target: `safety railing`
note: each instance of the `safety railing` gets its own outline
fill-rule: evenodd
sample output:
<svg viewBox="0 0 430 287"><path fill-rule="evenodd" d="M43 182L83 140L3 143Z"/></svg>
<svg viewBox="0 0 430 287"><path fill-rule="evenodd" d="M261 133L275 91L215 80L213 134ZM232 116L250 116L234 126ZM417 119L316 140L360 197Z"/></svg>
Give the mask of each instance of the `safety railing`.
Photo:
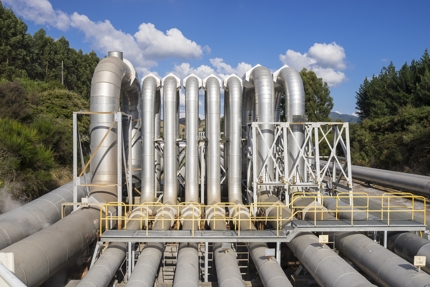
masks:
<svg viewBox="0 0 430 287"><path fill-rule="evenodd" d="M409 194L385 194L381 196L369 195L363 192L346 193L340 193L336 196L325 196L317 192L300 193L294 193L288 206L280 202L262 203L254 203L250 205L240 205L228 202L211 205L184 202L176 205L165 205L158 203L129 204L114 202L103 204L100 209L100 235L114 223L125 229L132 221L139 221L139 230L144 230L147 237L155 221L161 221L162 229L179 230L186 221L191 223L191 235L194 236L194 231L203 229L211 224L213 230L224 230L225 227L217 228L218 224L230 226L230 222L240 237L240 230L252 230L255 226L270 224L275 227L273 231L279 236L279 231L290 221L297 219L305 211L314 215L312 220L315 227L322 220L330 219L335 220L342 219L343 215L349 214L348 218L352 227L355 222L363 220L353 218L359 216L368 220L371 214L370 220L383 220L385 224L389 226L395 215L410 213L410 219L406 216L401 220L415 220L417 213L421 213L423 217L423 225L426 225L426 197ZM336 198L336 205L334 209L328 209L324 207L324 200ZM124 211L124 215L113 215L109 210L117 210L119 208ZM407 203L399 205L399 199L407 199ZM306 204L300 203L301 199L307 199ZM422 203L422 208L418 207L417 201ZM274 215L269 217L268 210ZM351 202L351 205L340 202ZM291 212L284 212L286 208ZM214 215L209 217L210 212ZM169 227L165 228L167 223Z"/></svg>
<svg viewBox="0 0 430 287"><path fill-rule="evenodd" d="M369 195L364 192L343 192L339 193L335 196L324 196L316 192L314 193L309 192L305 193L294 193L289 207L292 211L292 215L295 216L305 209L309 212L314 212L313 220L315 226L317 221L324 220L326 215L330 214L337 220L341 219L342 215L347 215L351 225L354 225L354 220L359 220L353 217L360 217L369 220L369 215L372 215L371 219L384 221L389 227L394 217L399 217L398 220L415 220L417 213L422 215L423 225L426 225L426 198L423 196L415 195L411 193L404 193L400 192L392 193L385 193L382 195ZM324 207L324 199L336 199L336 205L334 209L328 209ZM312 199L312 204L300 205L300 199ZM422 207L417 206L420 201ZM400 216L400 214L406 214L406 216Z"/></svg>

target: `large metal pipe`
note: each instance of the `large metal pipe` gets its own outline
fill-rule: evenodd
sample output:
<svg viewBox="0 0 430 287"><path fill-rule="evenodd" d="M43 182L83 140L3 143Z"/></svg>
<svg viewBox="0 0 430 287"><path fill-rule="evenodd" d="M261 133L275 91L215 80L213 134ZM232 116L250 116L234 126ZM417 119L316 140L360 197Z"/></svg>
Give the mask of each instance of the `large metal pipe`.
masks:
<svg viewBox="0 0 430 287"><path fill-rule="evenodd" d="M125 151L126 151L125 155L126 161L128 158L128 153L129 137L131 141L130 145L131 147L131 159L129 168L132 176L132 182L135 187L140 187L141 183L141 174L140 170L142 167L142 153L141 134L139 120L140 86L137 73L134 67L127 59L123 59L123 62L127 65L130 72L130 82L126 81L123 81L121 86L122 96L122 111L131 116L131 123L128 118L122 122L123 126L124 141ZM129 135L129 125L131 125L131 135Z"/></svg>
<svg viewBox="0 0 430 287"><path fill-rule="evenodd" d="M285 95L285 114L287 123L296 121L293 116L304 116L305 112L305 94L302 79L299 73L294 69L286 65L274 73L274 80L283 87ZM301 146L304 140L304 130L303 125L295 125L291 126L292 134L288 134L287 145L288 156L290 159L288 168L290 173L296 173L293 169L294 162L298 159ZM300 176L304 174L304 160L300 158L297 171Z"/></svg>
<svg viewBox="0 0 430 287"><path fill-rule="evenodd" d="M156 188L155 165L155 107L156 93L160 86L160 79L151 74L142 79L142 108L141 106L142 114L141 113L142 128L143 164L141 174L142 181L141 196L141 202L154 202L154 197Z"/></svg>
<svg viewBox="0 0 430 287"><path fill-rule="evenodd" d="M178 123L177 114L179 97L177 91L180 87L180 79L171 74L162 79L164 103L164 178L164 188L163 203L166 204L175 205L177 201L177 193L178 187L177 178L178 158L176 141L177 139Z"/></svg>
<svg viewBox="0 0 430 287"><path fill-rule="evenodd" d="M252 259L257 269L259 275L262 282L265 287L292 287L292 285L279 265L276 260L272 259L266 255L267 245L266 243L250 243L249 247Z"/></svg>
<svg viewBox="0 0 430 287"><path fill-rule="evenodd" d="M184 79L186 102L186 144L187 142L186 151L186 164L185 162L186 171L185 202L199 202L199 175L198 168L199 164L198 159L198 138L199 116L199 90L202 85L202 80L193 74Z"/></svg>
<svg viewBox="0 0 430 287"><path fill-rule="evenodd" d="M241 140L242 138L242 82L240 78L234 75L231 75L224 80L224 88L228 93L228 97L224 97L228 99L228 106L229 118L228 122L229 126L228 133L228 140L229 140L227 157L228 167L228 197L230 202L238 203L242 203L242 173L240 172L242 168L242 152L241 148L242 144Z"/></svg>
<svg viewBox="0 0 430 287"><path fill-rule="evenodd" d="M100 212L98 208L86 208L75 212L54 224L8 247L2 251L15 253L15 275L28 286L38 286L63 267L72 261L96 239L99 226L99 220ZM117 201L116 186L110 187L117 182L117 154L115 129L106 139L107 143L101 145L97 153L96 148L107 131L114 121L114 116L106 112L119 111L119 96L123 82L130 83L135 80L131 78L131 73L128 66L119 57L123 54L116 52L101 60L97 66L93 77L91 91L91 112L100 112L104 114L91 114L91 142L93 157L91 167L93 183L100 185L91 187L91 195L98 203Z"/></svg>
<svg viewBox="0 0 430 287"><path fill-rule="evenodd" d="M127 249L127 243L111 243L96 262L94 265L85 276L79 283L76 287L106 287L110 282L114 276L124 259L126 255Z"/></svg>
<svg viewBox="0 0 430 287"><path fill-rule="evenodd" d="M153 287L155 279L157 275L158 268L163 254L164 248L164 243L157 243L147 243L145 247L139 256L139 258L134 268L133 272L126 285L128 287Z"/></svg>
<svg viewBox="0 0 430 287"><path fill-rule="evenodd" d="M389 187L397 189L426 195L430 195L430 177L399 172L385 170L365 167L352 165L351 168L353 178L368 182L370 182Z"/></svg>
<svg viewBox="0 0 430 287"><path fill-rule="evenodd" d="M220 138L220 127L219 123L220 115L220 91L221 81L215 76L211 75L203 80L203 84L205 89L205 113L206 125L207 151L206 155L207 161L207 204L210 205L221 202L220 177L220 146L219 142Z"/></svg>
<svg viewBox="0 0 430 287"><path fill-rule="evenodd" d="M407 260L408 262L413 263L414 261L414 256L426 256L426 266L422 268L424 270L428 273L430 273L430 241L421 237L420 237L412 233L406 232L404 233L399 233L392 235L388 236L387 247L393 252L399 256Z"/></svg>
<svg viewBox="0 0 430 287"><path fill-rule="evenodd" d="M268 147L272 146L274 135L274 128L273 123L275 119L274 100L274 85L272 75L270 71L267 68L257 65L245 74L244 77L246 84L255 87L255 121L263 123L259 127L261 132L257 136L256 143L258 148L256 160L255 164L258 171L261 171L262 179L265 182L274 180L274 174L273 161L269 160L266 163L265 169L262 170L264 161L269 155L269 151ZM266 190L268 187L264 187Z"/></svg>
<svg viewBox="0 0 430 287"><path fill-rule="evenodd" d="M430 275L424 272L418 272L417 268L405 260L399 257L379 244L367 237L357 233L336 233L335 239L336 243L336 247L356 265L370 276L377 282L379 286L409 286L429 286L430 280Z"/></svg>
<svg viewBox="0 0 430 287"><path fill-rule="evenodd" d="M90 110L95 113L101 112L103 114L92 114L90 126L91 142L91 151L94 157L90 165L90 169L92 177L91 193L101 191L116 194L117 187L112 184L117 183L117 157L118 157L116 148L117 142L117 125L115 121L115 114L110 114L105 112L118 112L120 109L120 91L123 92L124 101L137 104L139 95L135 86L135 74L128 65L123 62L121 52L110 52L108 57L100 61L95 70L92 81L91 89ZM101 141L105 136L106 133L110 128L113 124L113 128L102 144ZM131 96L133 99L126 98Z"/></svg>
<svg viewBox="0 0 430 287"><path fill-rule="evenodd" d="M177 264L175 269L175 273L173 287L199 287L199 272L198 249L198 245L195 243L181 243L179 247L178 255L177 260Z"/></svg>
<svg viewBox="0 0 430 287"><path fill-rule="evenodd" d="M7 286L16 287L26 287L26 285L21 282L15 275L12 271L11 271L5 266L0 262L0 277L3 279Z"/></svg>
<svg viewBox="0 0 430 287"><path fill-rule="evenodd" d="M344 260L326 245L320 244L318 237L309 233L302 233L286 244L320 286L342 287L343 286L376 286L369 282L366 278L359 273Z"/></svg>
<svg viewBox="0 0 430 287"><path fill-rule="evenodd" d="M61 204L65 202L69 202L73 201L73 182L70 182L22 206L8 212L4 214L0 215L0 249L2 249L53 224L61 219ZM83 187L78 187L77 191L78 201L87 194L86 193ZM66 214L71 213L71 207L65 208ZM82 182L85 179L81 178Z"/></svg>

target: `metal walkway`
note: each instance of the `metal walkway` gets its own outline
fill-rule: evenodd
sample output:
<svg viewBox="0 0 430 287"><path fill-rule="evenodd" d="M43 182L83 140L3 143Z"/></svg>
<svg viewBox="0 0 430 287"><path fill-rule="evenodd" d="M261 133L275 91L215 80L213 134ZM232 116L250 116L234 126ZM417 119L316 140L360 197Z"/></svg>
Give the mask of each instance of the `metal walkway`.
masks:
<svg viewBox="0 0 430 287"><path fill-rule="evenodd" d="M101 241L108 242L289 242L298 234L304 232L347 232L378 231L426 231L426 226L422 223L411 220L391 220L389 226L386 220L376 220L354 221L352 225L350 220L329 220L317 221L293 220L290 225L281 230L236 231L232 230L224 231L200 230L196 231L174 230L165 231L145 230L132 231L128 230L106 230L101 237Z"/></svg>

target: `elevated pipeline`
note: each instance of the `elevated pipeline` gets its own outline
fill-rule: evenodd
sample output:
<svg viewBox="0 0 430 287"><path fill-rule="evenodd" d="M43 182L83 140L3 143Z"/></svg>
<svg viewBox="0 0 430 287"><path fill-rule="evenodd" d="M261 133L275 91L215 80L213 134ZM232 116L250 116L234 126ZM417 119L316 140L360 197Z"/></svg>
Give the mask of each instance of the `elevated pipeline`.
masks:
<svg viewBox="0 0 430 287"><path fill-rule="evenodd" d="M4 214L0 215L0 249L2 249L53 224L62 218L61 204L65 202L73 202L73 182L70 182L22 206L8 212ZM77 187L77 196L79 202L86 193L83 187ZM71 213L71 207L65 207L66 214Z"/></svg>
<svg viewBox="0 0 430 287"><path fill-rule="evenodd" d="M96 238L100 225L99 221L100 211L96 206L79 210L54 224L4 249L3 252L13 252L15 257L15 274L26 286L39 286L57 271L78 257ZM97 66L93 77L91 91L91 112L102 112L102 114L91 114L91 138L92 154L96 153L96 148L108 129L114 122L114 116L105 112L119 111L119 97L123 81L127 82L126 88L136 84L136 79L132 78L131 68L122 61L122 52L109 53L107 58L102 59ZM118 196L115 185L117 181L116 161L118 156L117 152L115 128L107 139L105 145L101 145L93 159L91 166L93 184L99 185L91 187L91 196L97 201L102 203L116 201ZM113 164L114 173L104 165Z"/></svg>

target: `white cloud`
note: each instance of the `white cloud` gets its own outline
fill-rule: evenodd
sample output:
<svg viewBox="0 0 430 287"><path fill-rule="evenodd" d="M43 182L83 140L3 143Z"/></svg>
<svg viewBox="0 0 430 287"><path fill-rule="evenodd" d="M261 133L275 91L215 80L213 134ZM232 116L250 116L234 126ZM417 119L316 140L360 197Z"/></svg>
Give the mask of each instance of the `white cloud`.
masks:
<svg viewBox="0 0 430 287"><path fill-rule="evenodd" d="M328 68L339 69L341 70L346 68L344 61L345 57L346 57L345 53L344 48L340 46L334 42L329 44L323 43L316 43L310 48L308 52L308 56L316 61L321 67Z"/></svg>
<svg viewBox="0 0 430 287"><path fill-rule="evenodd" d="M173 73L177 76L182 79L189 75L193 73L198 77L202 79L206 78L207 77L212 74L216 74L215 70L210 67L206 65L202 65L196 68L192 68L189 63L183 63L179 65L175 65L174 68Z"/></svg>
<svg viewBox="0 0 430 287"><path fill-rule="evenodd" d="M105 54L109 51L116 50L124 52L124 57L131 61L142 76L148 74L150 68L157 65L157 60L174 57L175 58L197 58L201 57L204 51L210 54L210 48L207 46L202 47L195 42L186 38L179 29L173 28L164 33L156 29L154 25L150 23L142 23L134 35L116 29L108 19L102 22L94 22L85 15L80 14L76 12L70 15L58 10L54 10L51 4L48 0L4 0L2 1L12 8L15 13L26 19L41 25L48 25L58 29L65 30L72 27L82 31L95 50Z"/></svg>
<svg viewBox="0 0 430 287"><path fill-rule="evenodd" d="M40 25L49 25L61 30L65 30L69 27L70 21L68 15L63 12L58 10L54 10L51 4L48 0L3 0L1 1L11 7L14 12L25 19L32 21Z"/></svg>
<svg viewBox="0 0 430 287"><path fill-rule="evenodd" d="M235 69L230 65L226 64L222 58L212 58L214 59L210 59L211 64L216 68L216 72L223 78L231 74L235 74L240 77L242 77L246 72L252 68L252 65L249 64L244 62L238 63L238 64Z"/></svg>
<svg viewBox="0 0 430 287"><path fill-rule="evenodd" d="M309 49L307 53L302 53L291 50L287 50L285 54L281 54L279 58L282 62L294 68L299 71L304 68L314 71L318 77L322 78L330 87L334 87L346 81L347 79L346 75L341 71L347 68L345 62L346 55L343 47L334 42L329 44L323 43L316 43L311 47Z"/></svg>
<svg viewBox="0 0 430 287"><path fill-rule="evenodd" d="M185 38L181 31L175 28L170 29L165 34L155 28L154 24L150 23L143 23L139 26L139 30L134 36L141 50L145 56L153 58L160 59L171 57L186 58L199 58L203 53L202 47L195 42Z"/></svg>

